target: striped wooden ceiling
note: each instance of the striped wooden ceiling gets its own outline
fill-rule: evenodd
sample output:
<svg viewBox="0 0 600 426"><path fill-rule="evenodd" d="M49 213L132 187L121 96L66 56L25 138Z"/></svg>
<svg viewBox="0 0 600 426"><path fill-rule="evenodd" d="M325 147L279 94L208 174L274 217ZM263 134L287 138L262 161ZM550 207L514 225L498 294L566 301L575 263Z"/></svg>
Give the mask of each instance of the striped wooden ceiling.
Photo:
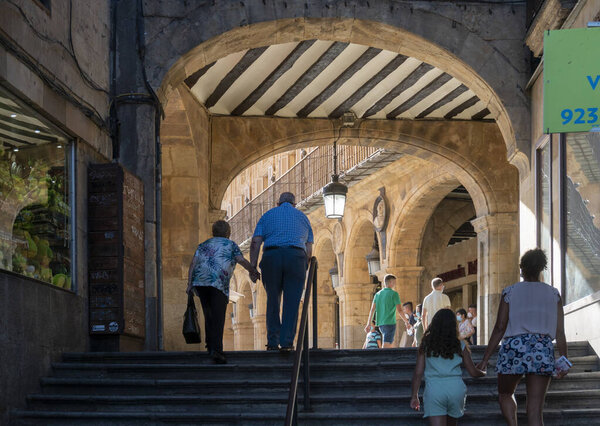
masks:
<svg viewBox="0 0 600 426"><path fill-rule="evenodd" d="M284 117L339 118L344 112L353 111L359 118L382 119L435 119L486 120L492 118L485 104L467 87L455 78L437 68L411 57L380 49L356 44L317 40L310 40L250 49L231 54L202 68L186 79L186 83L196 97L214 114L241 116L275 116Z"/></svg>
<svg viewBox="0 0 600 426"><path fill-rule="evenodd" d="M13 101L8 93L0 89L0 150L20 150L50 143L64 142L66 141L63 137L59 136L27 109Z"/></svg>

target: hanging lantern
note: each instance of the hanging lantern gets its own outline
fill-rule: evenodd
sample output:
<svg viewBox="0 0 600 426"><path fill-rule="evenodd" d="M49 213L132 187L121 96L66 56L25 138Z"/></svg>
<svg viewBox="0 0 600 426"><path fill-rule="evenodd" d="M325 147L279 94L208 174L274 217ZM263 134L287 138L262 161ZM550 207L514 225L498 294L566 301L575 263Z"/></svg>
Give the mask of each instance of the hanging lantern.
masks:
<svg viewBox="0 0 600 426"><path fill-rule="evenodd" d="M323 198L325 206L325 213L327 218L334 219L340 219L343 217L348 189L343 183L339 182L339 176L337 173L337 140L335 140L333 145L334 151L333 159L334 173L332 176L332 181L323 188Z"/></svg>
<svg viewBox="0 0 600 426"><path fill-rule="evenodd" d="M372 247L374 248L366 255L368 270L370 276L375 276L377 272L379 272L381 268L380 261L380 256L379 252L376 247Z"/></svg>
<svg viewBox="0 0 600 426"><path fill-rule="evenodd" d="M337 266L337 262L331 270L330 268L329 272L331 279L332 283L332 287L335 288L339 285L339 274Z"/></svg>
<svg viewBox="0 0 600 426"><path fill-rule="evenodd" d="M332 176L332 181L323 188L323 196L325 207L325 213L327 218L334 219L343 218L346 200L346 195L348 190L347 186L339 182L337 174Z"/></svg>

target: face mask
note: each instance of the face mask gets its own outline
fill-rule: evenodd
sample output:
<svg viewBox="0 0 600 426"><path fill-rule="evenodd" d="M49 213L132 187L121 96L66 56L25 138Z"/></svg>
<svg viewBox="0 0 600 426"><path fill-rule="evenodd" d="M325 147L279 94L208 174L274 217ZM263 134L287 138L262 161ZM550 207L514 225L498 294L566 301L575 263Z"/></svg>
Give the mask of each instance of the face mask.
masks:
<svg viewBox="0 0 600 426"><path fill-rule="evenodd" d="M470 311L467 315L468 318L472 318L472 315Z"/></svg>
<svg viewBox="0 0 600 426"><path fill-rule="evenodd" d="M459 322L462 321L462 316L461 315L457 315L456 317Z"/></svg>

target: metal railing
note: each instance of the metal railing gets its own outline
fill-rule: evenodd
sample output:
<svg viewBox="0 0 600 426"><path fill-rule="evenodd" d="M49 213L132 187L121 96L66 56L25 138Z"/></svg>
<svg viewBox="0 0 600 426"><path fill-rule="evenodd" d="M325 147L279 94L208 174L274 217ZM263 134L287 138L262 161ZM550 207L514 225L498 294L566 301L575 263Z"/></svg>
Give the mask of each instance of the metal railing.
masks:
<svg viewBox="0 0 600 426"><path fill-rule="evenodd" d="M311 297L311 293L314 294L313 307L313 349L316 349L318 345L317 324L318 326L317 313L317 275L318 263L316 257L310 258L310 263L305 286L305 294L302 311L291 378L286 415L285 426L297 425L298 411L298 402L297 398L298 384L301 362L303 373L303 390L304 395L303 399L304 411L309 411L311 407L310 398L310 364L309 349L308 326L308 313Z"/></svg>
<svg viewBox="0 0 600 426"><path fill-rule="evenodd" d="M296 197L298 207L302 209L302 201L319 194L323 187L330 182L333 171L333 146L321 146L316 148L284 174L265 190L259 194L228 220L231 227L231 239L239 245L250 238L259 219L268 210L276 206L279 196L283 192L292 192ZM353 146L338 146L338 164L342 181L344 172L349 170L377 152L377 148Z"/></svg>

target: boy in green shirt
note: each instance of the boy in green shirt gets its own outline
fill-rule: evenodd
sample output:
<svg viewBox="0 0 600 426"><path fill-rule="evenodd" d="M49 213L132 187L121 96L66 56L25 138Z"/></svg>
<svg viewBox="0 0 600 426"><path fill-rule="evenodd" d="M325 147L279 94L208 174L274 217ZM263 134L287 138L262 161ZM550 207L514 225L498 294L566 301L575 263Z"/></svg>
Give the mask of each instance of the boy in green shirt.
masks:
<svg viewBox="0 0 600 426"><path fill-rule="evenodd" d="M396 276L389 274L384 277L382 288L383 289L376 293L372 304L365 330L366 332L370 331L370 326L374 312L376 313L376 324L379 328L382 334L383 340L383 348L391 348L393 343L396 329L396 311L400 312L402 321L403 320L408 330L411 327L402 312L401 300L398 294L394 289L396 282Z"/></svg>

